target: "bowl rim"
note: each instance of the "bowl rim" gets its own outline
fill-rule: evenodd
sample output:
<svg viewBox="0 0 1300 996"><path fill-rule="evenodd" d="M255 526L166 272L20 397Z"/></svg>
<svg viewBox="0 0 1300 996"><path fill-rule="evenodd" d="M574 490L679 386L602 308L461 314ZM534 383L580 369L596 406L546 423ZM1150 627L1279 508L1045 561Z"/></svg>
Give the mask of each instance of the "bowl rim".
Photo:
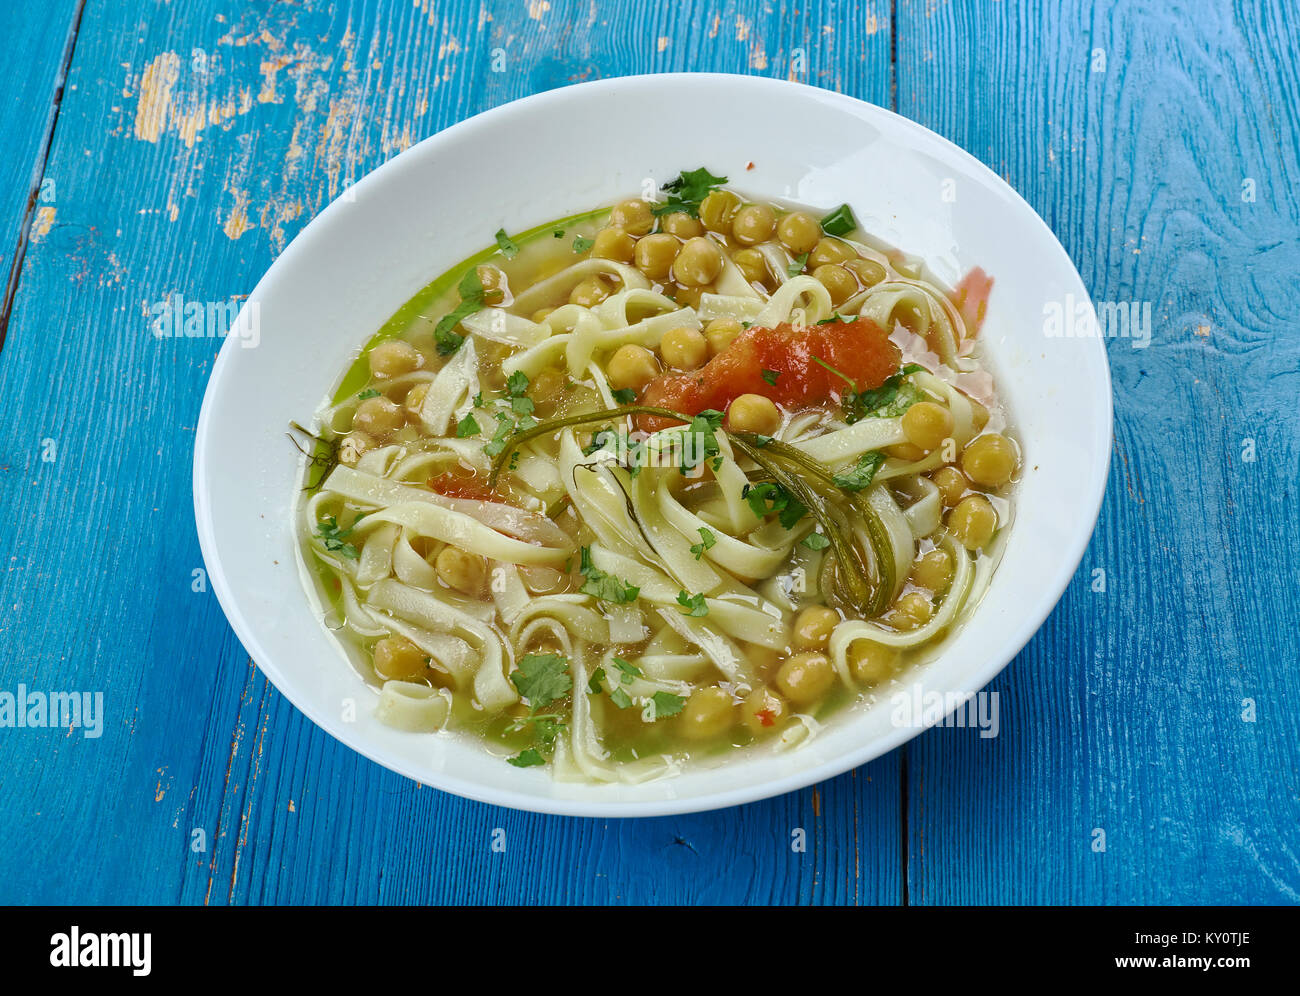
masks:
<svg viewBox="0 0 1300 996"><path fill-rule="evenodd" d="M214 400L221 392L238 343L232 334L222 345L206 385L197 426L192 467L194 512L201 553L211 587L234 634L261 672L297 710L333 739L383 767L430 787L482 803L544 814L598 818L649 817L718 810L778 796L836 777L886 754L938 723L953 711L954 705L924 724L894 727L885 736L769 782L686 797L612 802L499 789L444 771L423 770L353 732L357 728L321 714L298 692L268 654L228 583L217 542L205 478L210 473L208 443ZM346 196L384 182L387 175L408 165L433 143L495 125L498 121L571 99L575 93L687 80L783 91L843 107L861 118L863 107L932 144L934 149L972 169L994 188L1020 206L1069 267L1093 310L1092 297L1067 250L1037 211L1006 181L969 152L918 122L866 100L803 83L746 74L675 72L610 77L531 94L480 112L437 131L365 174L317 214L271 263L246 300L240 317L291 261L313 248L312 230L326 229L328 220L345 209ZM1102 442L1090 467L1091 491L1080 504L1088 514L1060 556L1052 583L1043 587L1011 637L977 669L967 672L952 692L962 696L978 692L1007 667L1044 624L1071 582L1095 531L1108 480L1113 449L1113 383L1104 340L1097 336L1094 346L1104 376L1096 380L1096 435Z"/></svg>

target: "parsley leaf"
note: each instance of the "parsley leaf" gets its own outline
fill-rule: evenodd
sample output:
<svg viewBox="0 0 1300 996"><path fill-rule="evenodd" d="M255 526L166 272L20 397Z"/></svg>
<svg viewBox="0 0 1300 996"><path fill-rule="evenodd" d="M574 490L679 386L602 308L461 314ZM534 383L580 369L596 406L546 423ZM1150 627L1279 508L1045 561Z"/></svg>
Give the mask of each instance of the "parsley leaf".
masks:
<svg viewBox="0 0 1300 996"><path fill-rule="evenodd" d="M455 353L463 343L465 337L453 331L462 319L478 312L484 307L485 293L475 267L471 267L466 272L458 286L458 290L462 299L461 304L441 318L434 329L434 338L439 356L445 356Z"/></svg>
<svg viewBox="0 0 1300 996"><path fill-rule="evenodd" d="M879 451L870 451L863 454L854 468L842 474L836 474L833 478L834 485L842 490L855 492L863 490L870 486L876 473L885 460L884 454Z"/></svg>
<svg viewBox="0 0 1300 996"><path fill-rule="evenodd" d="M706 460L713 458L711 465L715 470L721 465L722 459L720 446L716 434L721 427L724 416L722 412L707 408L693 418L684 435L681 459L681 472L686 475Z"/></svg>
<svg viewBox="0 0 1300 996"><path fill-rule="evenodd" d="M519 397L525 394L529 386L530 381L527 375L521 370L517 370L509 376L506 382L506 387L508 395L512 397Z"/></svg>
<svg viewBox="0 0 1300 996"><path fill-rule="evenodd" d="M380 392L376 389L372 388L368 388L358 393L357 399L364 400L380 396Z"/></svg>
<svg viewBox="0 0 1300 996"><path fill-rule="evenodd" d="M527 699L532 710L544 707L568 694L573 687L567 659L557 654L527 654L519 662L519 666L509 677L522 697Z"/></svg>
<svg viewBox="0 0 1300 996"><path fill-rule="evenodd" d="M508 415L499 411L495 416L499 424L492 438L484 447L484 453L490 457L495 457L503 451L510 438L515 432L517 428L515 421Z"/></svg>
<svg viewBox="0 0 1300 996"><path fill-rule="evenodd" d="M669 195L666 202L653 208L653 214L657 216L679 212L683 212L693 217L697 216L700 204L706 196L719 186L727 182L727 178L712 175L707 169L702 167L695 170L683 171L674 179L664 184L662 189Z"/></svg>
<svg viewBox="0 0 1300 996"><path fill-rule="evenodd" d="M519 246L510 239L506 234L505 230L502 228L495 233L495 239L501 253L508 259L513 259L519 254L520 250Z"/></svg>
<svg viewBox="0 0 1300 996"><path fill-rule="evenodd" d="M787 275L792 278L800 275L803 271L810 254L806 252L794 257L793 261L787 268Z"/></svg>
<svg viewBox="0 0 1300 996"><path fill-rule="evenodd" d="M704 553L716 544L716 538L713 532L704 527L700 527L698 531L701 537L701 542L690 546L690 551L694 556L697 561L701 560Z"/></svg>
<svg viewBox="0 0 1300 996"><path fill-rule="evenodd" d="M678 714L682 711L686 701L685 697L662 691L657 691L651 698L654 708L655 719L669 718Z"/></svg>
<svg viewBox="0 0 1300 996"><path fill-rule="evenodd" d="M920 399L920 392L904 381L911 374L923 371L923 367L917 364L908 364L885 380L879 387L860 392L854 391L846 395L843 402L846 422L852 424L865 417L890 417L901 414L913 403Z"/></svg>
<svg viewBox="0 0 1300 996"><path fill-rule="evenodd" d="M620 657L615 656L611 659L611 663L621 672L620 680L620 684L629 684L632 680L643 676L643 672L639 668Z"/></svg>
<svg viewBox="0 0 1300 996"><path fill-rule="evenodd" d="M623 388L612 391L611 395L616 403L620 405L626 405L630 404L636 400L637 392L631 388Z"/></svg>
<svg viewBox="0 0 1300 996"><path fill-rule="evenodd" d="M682 589L675 600L682 608L683 613L692 617L703 617L709 612L703 593L690 594Z"/></svg>
<svg viewBox="0 0 1300 996"><path fill-rule="evenodd" d="M591 694L599 694L602 690L602 685L606 678L606 673L603 667L597 667L593 672L588 682L587 690Z"/></svg>
<svg viewBox="0 0 1300 996"><path fill-rule="evenodd" d="M769 385L775 386L781 374L779 371L772 370L763 368L761 372L762 379Z"/></svg>
<svg viewBox="0 0 1300 996"><path fill-rule="evenodd" d="M554 229L552 233L554 238L559 239L563 237L565 233L563 229Z"/></svg>
<svg viewBox="0 0 1300 996"><path fill-rule="evenodd" d="M475 436L481 433L481 427L472 413L467 415L458 422L456 428L456 438L465 438Z"/></svg>
<svg viewBox="0 0 1300 996"><path fill-rule="evenodd" d="M591 561L590 548L583 546L581 550L581 559L580 572L585 580L579 592L613 604L626 604L636 600L640 591L639 587L627 583L594 567Z"/></svg>
<svg viewBox="0 0 1300 996"><path fill-rule="evenodd" d="M821 219L821 227L826 234L834 236L843 236L857 228L857 221L848 203L841 205Z"/></svg>
<svg viewBox="0 0 1300 996"><path fill-rule="evenodd" d="M591 249L594 244L594 240L586 238L578 235L573 241L572 246L573 253L583 253Z"/></svg>
<svg viewBox="0 0 1300 996"><path fill-rule="evenodd" d="M529 748L522 751L517 756L507 759L509 764L522 768L543 765L545 764L545 760L535 748Z"/></svg>
<svg viewBox="0 0 1300 996"><path fill-rule="evenodd" d="M616 686L610 694L611 701L620 709L625 709L631 706L633 703L631 698L623 688Z"/></svg>
<svg viewBox="0 0 1300 996"><path fill-rule="evenodd" d="M322 520L318 525L317 535L321 538L327 551L335 552L346 558L355 560L359 558L359 552L354 545L345 541L351 534L366 513L362 513L357 516L352 525L345 529L340 529L336 516L330 516Z"/></svg>
<svg viewBox="0 0 1300 996"><path fill-rule="evenodd" d="M823 534L819 532L811 532L802 539L801 544L807 548L816 551L826 548L830 543L829 539Z"/></svg>

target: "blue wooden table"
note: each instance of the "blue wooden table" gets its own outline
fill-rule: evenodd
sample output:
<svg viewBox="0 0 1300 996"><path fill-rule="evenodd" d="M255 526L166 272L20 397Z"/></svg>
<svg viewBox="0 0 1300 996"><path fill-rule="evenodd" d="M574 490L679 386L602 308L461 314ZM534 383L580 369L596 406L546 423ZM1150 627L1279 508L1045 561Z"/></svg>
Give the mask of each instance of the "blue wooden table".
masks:
<svg viewBox="0 0 1300 996"><path fill-rule="evenodd" d="M621 3L611 0L529 2L49 0L0 6L0 267L8 281L0 321L0 689L101 693L100 729L0 728L0 902L169 903L1293 903L1300 900L1300 528L1296 511L1300 453L1300 17L1286 0L1186 3L919 0ZM692 68L802 79L897 110L968 148L1025 195L1066 245L1097 301L1150 307L1150 346L1108 341L1115 391L1115 454L1099 527L1074 581L1046 625L992 687L1001 694L1001 736L935 729L860 770L799 793L729 811L653 820L600 822L511 812L447 796L381 769L320 734L269 685L229 630L204 577L191 514L190 463L199 402L220 341L152 336L150 307L168 298L220 303L245 296L286 243L350 182L428 134L479 111L531 93L599 77ZM725 108L665 108L664 128L680 113L725 113Z"/></svg>

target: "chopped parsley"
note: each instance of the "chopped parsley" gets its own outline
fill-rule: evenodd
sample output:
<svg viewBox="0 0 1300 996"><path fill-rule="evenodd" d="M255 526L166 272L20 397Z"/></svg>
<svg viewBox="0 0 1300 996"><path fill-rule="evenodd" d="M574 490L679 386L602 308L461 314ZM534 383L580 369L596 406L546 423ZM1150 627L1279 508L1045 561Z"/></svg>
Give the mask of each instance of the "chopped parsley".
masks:
<svg viewBox="0 0 1300 996"><path fill-rule="evenodd" d="M884 454L879 451L869 451L861 456L855 467L844 473L834 475L833 480L834 485L844 491L860 491L869 487L876 473L885 460Z"/></svg>
<svg viewBox="0 0 1300 996"><path fill-rule="evenodd" d="M801 540L801 545L811 550L817 551L826 548L830 543L829 539L823 534L819 532L811 532Z"/></svg>
<svg viewBox="0 0 1300 996"><path fill-rule="evenodd" d="M583 253L591 249L594 244L594 240L586 238L578 235L573 241L572 246L573 253Z"/></svg>
<svg viewBox="0 0 1300 996"><path fill-rule="evenodd" d="M856 219L848 203L841 205L821 219L821 228L826 234L834 236L844 236L858 227Z"/></svg>
<svg viewBox="0 0 1300 996"><path fill-rule="evenodd" d="M694 170L681 172L677 177L663 185L664 192L668 194L666 202L655 206L652 210L654 215L658 216L681 212L694 217L698 216L699 206L708 194L726 182L727 178L713 175L704 167Z"/></svg>
<svg viewBox="0 0 1300 996"><path fill-rule="evenodd" d="M622 687L616 686L610 693L610 699L618 708L623 709L629 708L633 704L633 700Z"/></svg>
<svg viewBox="0 0 1300 996"><path fill-rule="evenodd" d="M772 370L763 368L761 372L762 379L769 385L775 386L781 374L779 371Z"/></svg>
<svg viewBox="0 0 1300 996"><path fill-rule="evenodd" d="M636 400L637 392L631 388L622 388L611 391L611 395L615 402L620 405L626 405L630 404Z"/></svg>
<svg viewBox="0 0 1300 996"><path fill-rule="evenodd" d="M456 426L456 434L457 438L465 438L475 436L481 433L481 427L474 417L472 413L459 420Z"/></svg>
<svg viewBox="0 0 1300 996"><path fill-rule="evenodd" d="M380 392L376 389L372 388L368 388L358 393L357 399L364 400L380 396Z"/></svg>
<svg viewBox="0 0 1300 996"><path fill-rule="evenodd" d="M701 560L704 553L716 544L716 537L713 532L704 527L700 527L698 531L701 538L701 542L690 546L690 551L694 556L697 561Z"/></svg>
<svg viewBox="0 0 1300 996"><path fill-rule="evenodd" d="M477 267L469 267L458 286L458 291L462 299L461 304L441 318L434 329L434 338L438 355L443 356L454 354L463 343L465 337L454 331L455 327L465 318L483 309L485 302L485 292L477 273Z"/></svg>
<svg viewBox="0 0 1300 996"><path fill-rule="evenodd" d="M535 748L529 748L520 752L517 756L507 759L508 763L514 766L522 768L543 765L547 762Z"/></svg>
<svg viewBox="0 0 1300 996"><path fill-rule="evenodd" d="M503 227L495 233L495 239L500 251L508 260L514 258L520 253L520 247L507 236Z"/></svg>
<svg viewBox="0 0 1300 996"><path fill-rule="evenodd" d="M590 548L583 546L581 550L580 572L585 580L579 591L603 601L613 604L627 604L636 600L640 591L639 587L627 583L594 567L591 561Z"/></svg>
<svg viewBox="0 0 1300 996"><path fill-rule="evenodd" d="M754 514L762 518L774 512L778 514L778 518L783 527L790 530L807 512L805 506L791 496L784 487L774 482L764 482L756 485L746 485L742 492Z"/></svg>
<svg viewBox="0 0 1300 996"><path fill-rule="evenodd" d="M588 682L587 689L589 694L599 694L602 690L603 683L606 679L606 673L603 667L598 666L593 672Z"/></svg>
<svg viewBox="0 0 1300 996"><path fill-rule="evenodd" d="M563 237L565 233L563 229L554 229L552 233L554 238L559 239Z"/></svg>
<svg viewBox="0 0 1300 996"><path fill-rule="evenodd" d="M530 398L526 397L526 392L529 386L529 379L526 374L521 371L516 371L509 376L506 386L510 406L513 413L518 416L530 416L535 409L535 402Z"/></svg>
<svg viewBox="0 0 1300 996"><path fill-rule="evenodd" d="M656 691L651 698L654 708L654 716L656 720L675 716L681 712L686 702L685 697L662 691Z"/></svg>
<svg viewBox="0 0 1300 996"><path fill-rule="evenodd" d="M317 536L321 538L327 551L335 552L348 559L356 560L359 556L359 552L354 545L346 541L366 513L361 513L356 516L351 526L345 529L340 528L336 516L330 516L322 520L318 525Z"/></svg>
<svg viewBox="0 0 1300 996"><path fill-rule="evenodd" d="M692 617L702 617L707 615L708 609L704 593L690 594L682 589L675 600L682 608L683 613Z"/></svg>
<svg viewBox="0 0 1300 996"><path fill-rule="evenodd" d="M924 371L923 367L917 364L908 364L885 380L879 387L860 392L855 390L845 396L843 402L846 422L852 424L866 417L892 417L900 414L920 398L920 392L906 381L906 377L914 373Z"/></svg>
<svg viewBox="0 0 1300 996"><path fill-rule="evenodd" d="M527 699L530 707L534 712L567 695L573 687L567 659L557 654L528 654L520 659L518 669L510 673L510 679L523 698Z"/></svg>
<svg viewBox="0 0 1300 996"><path fill-rule="evenodd" d="M611 663L621 672L620 681L621 684L629 684L632 680L643 676L642 671L634 665L620 657L615 656L611 659Z"/></svg>
<svg viewBox="0 0 1300 996"><path fill-rule="evenodd" d="M805 252L795 257L792 262L787 268L787 275L792 278L800 275L803 271L809 257L809 253Z"/></svg>
<svg viewBox="0 0 1300 996"><path fill-rule="evenodd" d="M685 475L699 466L703 461L711 459L710 467L716 471L722 464L721 450L716 434L721 427L724 416L722 412L707 408L694 417L685 432L681 457L681 472Z"/></svg>

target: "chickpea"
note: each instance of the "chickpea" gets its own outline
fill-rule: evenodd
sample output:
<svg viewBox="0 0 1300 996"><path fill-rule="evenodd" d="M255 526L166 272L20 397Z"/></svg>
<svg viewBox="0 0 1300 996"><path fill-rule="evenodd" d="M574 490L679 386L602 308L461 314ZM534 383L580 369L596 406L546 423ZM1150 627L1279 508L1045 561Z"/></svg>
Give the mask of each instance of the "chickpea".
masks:
<svg viewBox="0 0 1300 996"><path fill-rule="evenodd" d="M776 226L776 218L772 207L760 204L753 204L741 208L735 215L732 222L732 234L736 241L745 245L753 245L767 241L771 238Z"/></svg>
<svg viewBox="0 0 1300 996"><path fill-rule="evenodd" d="M999 433L990 433L978 437L966 445L961 457L961 467L970 480L981 487L995 488L1006 484L1015 472L1018 461L1014 442Z"/></svg>
<svg viewBox="0 0 1300 996"><path fill-rule="evenodd" d="M930 479L939 489L942 503L945 508L955 507L969 487L969 482L957 467L945 466L940 468L930 475Z"/></svg>
<svg viewBox="0 0 1300 996"><path fill-rule="evenodd" d="M384 378L392 377L411 372L420 365L421 356L415 348L403 340L396 339L386 341L377 345L369 352L368 359L371 371L374 376Z"/></svg>
<svg viewBox="0 0 1300 996"><path fill-rule="evenodd" d="M711 283L701 286L679 286L675 288L672 295L675 302L679 307L687 307L696 308L700 306L703 294L715 292L715 288Z"/></svg>
<svg viewBox="0 0 1300 996"><path fill-rule="evenodd" d="M608 227L603 229L596 235L591 252L592 257L612 260L624 263L632 263L635 247L635 240L625 231L619 228Z"/></svg>
<svg viewBox="0 0 1300 996"><path fill-rule="evenodd" d="M776 676L776 684L781 693L795 705L810 705L823 698L835 682L835 671L828 657L822 653L806 652L793 656L782 665Z"/></svg>
<svg viewBox="0 0 1300 996"><path fill-rule="evenodd" d="M878 262L864 258L855 258L844 263L845 267L853 273L864 287L871 287L885 279L886 269Z"/></svg>
<svg viewBox="0 0 1300 996"><path fill-rule="evenodd" d="M429 391L429 382L415 384L407 393L403 401L403 406L411 416L418 416Z"/></svg>
<svg viewBox="0 0 1300 996"><path fill-rule="evenodd" d="M886 447L884 451L888 456L911 463L924 459L926 452L908 441Z"/></svg>
<svg viewBox="0 0 1300 996"><path fill-rule="evenodd" d="M398 406L384 396L363 400L358 406L353 417L352 427L365 432L378 439L383 439L398 428L405 424L405 416Z"/></svg>
<svg viewBox="0 0 1300 996"><path fill-rule="evenodd" d="M766 259L760 251L753 249L741 249L732 254L732 260L745 278L750 283L757 283L765 285L770 278L770 273Z"/></svg>
<svg viewBox="0 0 1300 996"><path fill-rule="evenodd" d="M825 650L832 632L840 621L839 613L826 606L809 606L801 611L795 618L792 636L793 647L800 650Z"/></svg>
<svg viewBox="0 0 1300 996"><path fill-rule="evenodd" d="M848 655L851 670L855 678L864 684L873 685L888 679L896 672L899 661L898 652L893 648L865 640L860 640L853 644Z"/></svg>
<svg viewBox="0 0 1300 996"><path fill-rule="evenodd" d="M682 246L673 264L673 275L678 283L687 286L700 286L712 283L721 272L723 264L723 256L721 248L707 237L697 237L689 240Z"/></svg>
<svg viewBox="0 0 1300 996"><path fill-rule="evenodd" d="M784 215L777 224L777 236L782 245L792 254L796 256L811 252L822 236L820 224L805 212L797 211Z"/></svg>
<svg viewBox="0 0 1300 996"><path fill-rule="evenodd" d="M718 686L700 688L691 694L681 714L680 729L684 736L697 740L711 739L723 733L734 724L736 708L731 694Z"/></svg>
<svg viewBox="0 0 1300 996"><path fill-rule="evenodd" d="M477 269L477 276L484 290L483 302L491 306L503 304L508 293L508 284L506 276L499 268L489 265L479 265Z"/></svg>
<svg viewBox="0 0 1300 996"><path fill-rule="evenodd" d="M760 687L753 690L743 701L741 707L742 720L751 733L756 737L763 737L776 732L788 717L788 707L785 701L765 687Z"/></svg>
<svg viewBox="0 0 1300 996"><path fill-rule="evenodd" d="M909 443L928 453L940 446L953 430L954 420L951 412L945 407L932 402L922 401L911 405L902 417L902 429Z"/></svg>
<svg viewBox="0 0 1300 996"><path fill-rule="evenodd" d="M651 281L661 282L667 279L681 245L672 235L660 233L646 236L637 242L634 251L635 266Z"/></svg>
<svg viewBox="0 0 1300 996"><path fill-rule="evenodd" d="M660 343L660 352L664 360L669 366L682 370L693 370L703 365L708 355L708 345L703 333L688 327L678 327L665 332Z"/></svg>
<svg viewBox="0 0 1300 996"><path fill-rule="evenodd" d="M626 344L614 352L607 365L607 374L611 387L617 390L628 389L639 391L659 375L660 369L653 353L644 347L633 344Z"/></svg>
<svg viewBox="0 0 1300 996"><path fill-rule="evenodd" d="M373 664L376 674L383 679L407 679L418 676L426 669L428 659L422 650L407 638L400 636L393 636L379 639L373 649Z"/></svg>
<svg viewBox="0 0 1300 996"><path fill-rule="evenodd" d="M953 577L953 565L950 555L943 549L934 549L914 560L910 576L912 583L937 595L946 591Z"/></svg>
<svg viewBox="0 0 1300 996"><path fill-rule="evenodd" d="M781 424L781 415L775 403L770 399L758 394L743 394L732 401L728 409L727 418L728 426L732 431L757 433L763 435L773 435Z"/></svg>
<svg viewBox="0 0 1300 996"><path fill-rule="evenodd" d="M609 297L611 292L608 284L598 276L592 276L581 281L572 289L568 302L587 308L593 308Z"/></svg>
<svg viewBox="0 0 1300 996"><path fill-rule="evenodd" d="M833 237L822 237L809 253L808 266L812 268L829 264L842 264L857 257L856 250L841 240Z"/></svg>
<svg viewBox="0 0 1300 996"><path fill-rule="evenodd" d="M996 511L987 499L979 495L972 495L962 499L948 514L946 522L948 528L959 542L969 550L975 551L987 546L993 536L997 523Z"/></svg>
<svg viewBox="0 0 1300 996"><path fill-rule="evenodd" d="M704 227L699 220L684 212L674 212L663 217L660 222L661 231L684 241L704 234Z"/></svg>
<svg viewBox="0 0 1300 996"><path fill-rule="evenodd" d="M531 317L532 321L539 324L545 321L556 309L549 307L545 307L535 311Z"/></svg>
<svg viewBox="0 0 1300 996"><path fill-rule="evenodd" d="M744 330L740 322L734 319L719 318L711 321L705 328L704 333L707 343L710 357L715 356L727 349L739 334Z"/></svg>
<svg viewBox="0 0 1300 996"><path fill-rule="evenodd" d="M486 562L482 556L465 551L448 544L439 552L434 565L439 578L446 585L464 594L476 597L481 596L487 572Z"/></svg>
<svg viewBox="0 0 1300 996"><path fill-rule="evenodd" d="M856 293L858 287L856 279L849 271L839 264L824 264L815 268L811 273L812 277L824 285L830 294L832 305L837 306Z"/></svg>
<svg viewBox="0 0 1300 996"><path fill-rule="evenodd" d="M929 621L933 613L933 606L930 600L918 591L913 591L902 594L895 604L883 617L885 622L896 629L903 630L914 629Z"/></svg>
<svg viewBox="0 0 1300 996"><path fill-rule="evenodd" d="M733 219L742 204L740 199L733 191L715 190L705 197L699 208L699 219L707 230L726 235L730 233Z"/></svg>
<svg viewBox="0 0 1300 996"><path fill-rule="evenodd" d="M654 226L654 216L649 205L640 199L631 199L620 203L611 210L609 225L623 229L629 235L640 236L648 234Z"/></svg>
<svg viewBox="0 0 1300 996"><path fill-rule="evenodd" d="M353 431L343 439L339 446L338 453L340 462L349 466L354 465L363 454L373 448L375 444L375 439L363 431Z"/></svg>

